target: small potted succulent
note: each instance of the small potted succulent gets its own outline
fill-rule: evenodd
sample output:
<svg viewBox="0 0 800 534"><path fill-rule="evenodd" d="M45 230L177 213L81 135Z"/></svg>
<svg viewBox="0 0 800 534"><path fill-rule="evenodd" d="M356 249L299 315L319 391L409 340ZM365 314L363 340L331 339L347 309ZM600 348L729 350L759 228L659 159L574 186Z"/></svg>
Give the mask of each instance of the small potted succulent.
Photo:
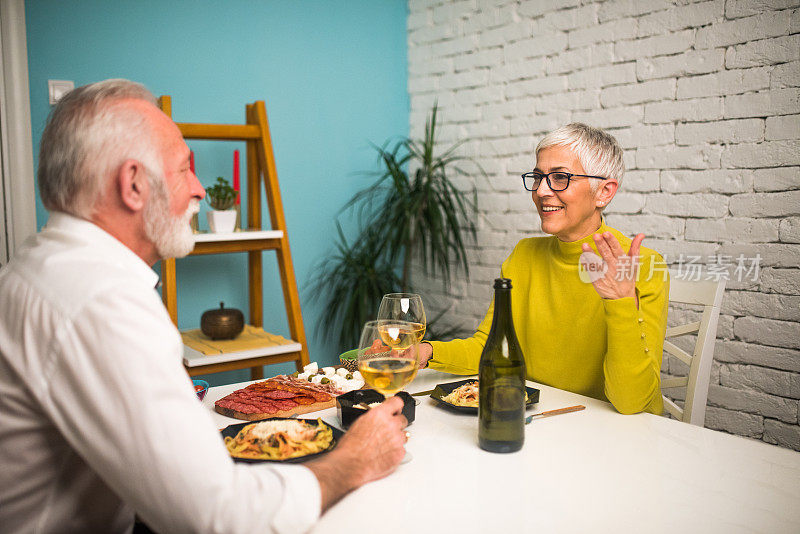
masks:
<svg viewBox="0 0 800 534"><path fill-rule="evenodd" d="M212 186L206 189L207 201L212 210L207 212L207 217L210 231L216 233L226 233L233 232L235 227L237 214L236 209L231 209L235 202L236 196L236 192L227 180L222 177L218 177L216 183Z"/></svg>

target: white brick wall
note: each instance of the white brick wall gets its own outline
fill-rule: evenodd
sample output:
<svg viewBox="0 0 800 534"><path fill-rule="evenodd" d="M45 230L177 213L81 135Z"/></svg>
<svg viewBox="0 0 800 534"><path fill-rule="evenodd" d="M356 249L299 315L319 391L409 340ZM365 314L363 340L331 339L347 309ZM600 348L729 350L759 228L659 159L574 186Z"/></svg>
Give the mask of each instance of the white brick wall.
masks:
<svg viewBox="0 0 800 534"><path fill-rule="evenodd" d="M426 115L436 99L440 104L442 127L440 142L444 146L467 138L461 152L477 159L489 177L472 176L479 192L478 241L469 247L471 280L457 279L449 292L442 291L440 283L416 274L433 313L449 308L445 321L472 331L484 314L491 295L490 281L499 273L499 265L521 237L540 234L538 217L517 175L533 167L535 145L544 133L569 121L584 121L610 130L624 147L627 170L622 190L607 211L607 221L628 234L644 231L648 244L674 262L682 255L762 258L756 279L730 280L723 304L710 389L706 426L800 450L800 101L800 0L714 0L708 1L628 0L409 0L408 43L411 134L421 136ZM685 366L666 360L664 372L685 373Z"/></svg>

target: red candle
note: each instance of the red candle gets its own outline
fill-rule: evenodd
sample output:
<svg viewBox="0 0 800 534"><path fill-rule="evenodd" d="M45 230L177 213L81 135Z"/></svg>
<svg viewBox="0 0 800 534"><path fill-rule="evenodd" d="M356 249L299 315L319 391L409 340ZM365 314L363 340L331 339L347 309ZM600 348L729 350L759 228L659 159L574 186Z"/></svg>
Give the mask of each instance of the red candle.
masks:
<svg viewBox="0 0 800 534"><path fill-rule="evenodd" d="M190 171L193 173L191 174L195 174L195 168L194 155L193 151L190 151L190 156L189 160L190 166Z"/></svg>
<svg viewBox="0 0 800 534"><path fill-rule="evenodd" d="M235 204L240 205L240 179L239 154L239 150L234 150L233 171L233 187L236 192L236 199Z"/></svg>

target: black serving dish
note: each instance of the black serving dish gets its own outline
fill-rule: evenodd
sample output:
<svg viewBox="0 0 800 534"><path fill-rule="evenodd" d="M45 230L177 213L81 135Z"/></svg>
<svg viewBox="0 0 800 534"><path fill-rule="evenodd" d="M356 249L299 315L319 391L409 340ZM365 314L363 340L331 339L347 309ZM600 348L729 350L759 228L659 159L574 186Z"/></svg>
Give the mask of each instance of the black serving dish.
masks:
<svg viewBox="0 0 800 534"><path fill-rule="evenodd" d="M337 397L337 412L343 428L347 429L358 417L364 414L367 410L355 406L362 403L367 405L377 402L383 402L386 398L380 393L371 389L357 389L341 395ZM409 424L413 423L415 416L415 402L412 396L404 390L395 395L400 397L404 403L402 413L406 418Z"/></svg>
<svg viewBox="0 0 800 534"><path fill-rule="evenodd" d="M430 397L446 408L456 412L474 414L478 413L478 407L460 406L452 404L443 400L443 398L450 394L455 389L465 384L477 381L475 378L455 382L442 384L438 384L430 395ZM526 409L539 402L540 390L526 386L527 398Z"/></svg>
<svg viewBox="0 0 800 534"><path fill-rule="evenodd" d="M232 457L234 462L245 463L260 463L265 462L288 463L301 463L325 454L334 448L339 439L345 434L342 431L332 425L325 423L332 431L333 440L328 448L319 452L302 456L282 460L260 459L242 458ZM272 418L255 421L247 421L242 423L230 425L221 430L222 437L235 437L245 426L256 423L268 420L293 419L296 418ZM317 419L301 419L312 424L317 424Z"/></svg>

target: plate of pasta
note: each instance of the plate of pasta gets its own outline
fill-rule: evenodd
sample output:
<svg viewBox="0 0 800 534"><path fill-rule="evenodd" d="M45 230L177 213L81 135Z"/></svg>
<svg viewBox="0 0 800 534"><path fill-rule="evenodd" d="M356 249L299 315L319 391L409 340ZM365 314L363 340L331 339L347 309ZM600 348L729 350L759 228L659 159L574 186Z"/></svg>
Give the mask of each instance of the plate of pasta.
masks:
<svg viewBox="0 0 800 534"><path fill-rule="evenodd" d="M458 412L474 414L478 414L478 380L475 378L455 382L442 384L438 384L429 396L445 408ZM540 390L526 386L526 408L529 408L539 401Z"/></svg>
<svg viewBox="0 0 800 534"><path fill-rule="evenodd" d="M296 463L306 461L331 450L344 433L340 430L327 424L320 419L273 418L264 420L235 424L222 429L221 433L228 451L235 461L248 463L265 462L279 462Z"/></svg>

